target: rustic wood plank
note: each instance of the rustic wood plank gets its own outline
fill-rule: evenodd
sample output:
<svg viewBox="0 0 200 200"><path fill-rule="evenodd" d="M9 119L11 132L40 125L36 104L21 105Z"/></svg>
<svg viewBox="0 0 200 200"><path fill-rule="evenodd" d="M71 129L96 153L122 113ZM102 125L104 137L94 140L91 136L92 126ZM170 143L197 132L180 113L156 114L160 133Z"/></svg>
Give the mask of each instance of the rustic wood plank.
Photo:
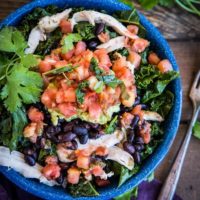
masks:
<svg viewBox="0 0 200 200"><path fill-rule="evenodd" d="M187 120L191 119L192 109L191 103L188 96L190 88L196 73L200 68L200 58L199 54L200 50L200 42L192 41L187 41L185 42L169 42L170 45L175 55L177 62L179 66L182 80L183 94L183 106L182 117L182 121L187 121Z"/></svg>
<svg viewBox="0 0 200 200"><path fill-rule="evenodd" d="M136 8L142 12L156 27L158 27L161 32L165 37L167 39L173 39L179 40L196 38L200 38L200 18L196 16L185 11L178 7L169 8L165 8L160 6L156 6L153 10L148 11L141 8L137 2L135 2L135 4Z"/></svg>
<svg viewBox="0 0 200 200"><path fill-rule="evenodd" d="M200 159L199 148L200 144L200 140L196 139L197 138L192 137L189 148L187 152L180 178L176 191L178 195L179 195L185 200L190 199L195 200L199 200L200 195L199 184L200 186L200 181L199 176L200 166L200 162L198 162ZM180 125L178 133L170 151L169 152L158 168L156 169L155 176L157 178L162 182L164 181L170 170L179 148L187 130L188 126L189 125Z"/></svg>
<svg viewBox="0 0 200 200"><path fill-rule="evenodd" d="M159 28L159 29L167 39L173 39L180 40L187 39L200 38L200 19L197 17L189 13L184 11L178 7L174 8L165 8L158 6L153 9L154 10L148 11L141 9L139 5L135 2L135 4L136 8L142 12L155 26ZM1 0L0 3L0 20L6 17L8 14L24 4L28 2L30 2L30 0Z"/></svg>

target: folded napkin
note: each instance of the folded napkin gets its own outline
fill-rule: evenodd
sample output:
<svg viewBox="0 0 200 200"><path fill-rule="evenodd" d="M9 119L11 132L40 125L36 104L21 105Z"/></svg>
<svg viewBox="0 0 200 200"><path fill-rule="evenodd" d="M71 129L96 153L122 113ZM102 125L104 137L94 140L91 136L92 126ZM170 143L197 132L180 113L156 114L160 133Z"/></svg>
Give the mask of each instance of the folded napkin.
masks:
<svg viewBox="0 0 200 200"><path fill-rule="evenodd" d="M42 200L42 199L32 195L32 194L26 192L21 189L12 183L1 174L0 175L0 200ZM133 199L136 200L156 200L159 193L161 187L161 183L159 181L155 180L151 182L142 182L139 186L138 195L137 199ZM175 195L173 200L182 200L181 198L176 195Z"/></svg>

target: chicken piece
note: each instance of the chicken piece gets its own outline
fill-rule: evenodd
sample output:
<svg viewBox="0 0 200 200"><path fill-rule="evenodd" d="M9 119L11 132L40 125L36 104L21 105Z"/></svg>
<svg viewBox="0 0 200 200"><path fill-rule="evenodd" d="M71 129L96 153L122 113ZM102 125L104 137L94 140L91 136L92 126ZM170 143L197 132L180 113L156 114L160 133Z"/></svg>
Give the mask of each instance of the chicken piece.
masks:
<svg viewBox="0 0 200 200"><path fill-rule="evenodd" d="M35 52L36 49L39 44L40 41L44 41L46 40L46 36L42 30L39 30L41 29L37 26L31 30L28 40L28 47L25 51L26 54L30 54Z"/></svg>
<svg viewBox="0 0 200 200"><path fill-rule="evenodd" d="M43 183L50 186L59 185L54 181L49 181L43 176L41 172L42 168L43 167L38 164L34 165L36 166L31 166L26 163L25 163L23 154L17 151L14 151L10 152L10 150L6 147L0 146L0 157L1 157L0 161L0 165L11 168L23 175L24 177L29 178L34 178L39 180Z"/></svg>
<svg viewBox="0 0 200 200"><path fill-rule="evenodd" d="M105 43L98 46L97 45L97 49L106 49L107 53L109 53L118 49L120 49L124 47L125 45L125 36L121 36L114 38Z"/></svg>
<svg viewBox="0 0 200 200"><path fill-rule="evenodd" d="M114 147L110 147L109 150L108 156L105 158L108 160L112 160L117 162L122 165L126 167L130 170L132 170L134 166L134 160L132 156L128 153L120 148L116 146L112 146Z"/></svg>
<svg viewBox="0 0 200 200"><path fill-rule="evenodd" d="M55 30L59 25L62 19L67 19L69 15L72 10L71 8L69 9L67 9L60 13L55 14L55 15L50 16L46 16L40 19L40 20L38 24L39 27L41 31L46 32L44 33L49 33Z"/></svg>
<svg viewBox="0 0 200 200"><path fill-rule="evenodd" d="M130 32L123 24L118 21L113 17L109 15L98 12L97 11L87 10L88 11L83 11L75 13L69 21L70 21L72 26L72 31L74 26L74 25L81 21L88 21L93 25L95 25L95 23L104 23L108 26L112 27L115 31L121 35L126 36L132 39L134 39L138 38L138 36Z"/></svg>
<svg viewBox="0 0 200 200"><path fill-rule="evenodd" d="M147 120L148 121L155 121L160 122L164 121L163 117L161 115L156 112L148 111L143 111L144 115L143 114L143 119Z"/></svg>

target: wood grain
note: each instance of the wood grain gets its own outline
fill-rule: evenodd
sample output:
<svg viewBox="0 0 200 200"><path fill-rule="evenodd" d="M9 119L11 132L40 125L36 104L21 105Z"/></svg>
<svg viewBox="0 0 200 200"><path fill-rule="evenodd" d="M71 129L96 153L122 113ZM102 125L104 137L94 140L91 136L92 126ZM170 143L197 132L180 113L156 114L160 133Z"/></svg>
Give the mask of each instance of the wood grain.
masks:
<svg viewBox="0 0 200 200"><path fill-rule="evenodd" d="M135 4L136 8L142 12L155 26L159 28L159 29L166 39L175 40L183 40L196 39L200 39L200 18L186 12L178 7L169 9L158 6L156 7L151 11L146 11L140 8L140 7L135 1ZM30 0L1 0L0 5L0 20L4 18L11 12L28 2L30 2Z"/></svg>

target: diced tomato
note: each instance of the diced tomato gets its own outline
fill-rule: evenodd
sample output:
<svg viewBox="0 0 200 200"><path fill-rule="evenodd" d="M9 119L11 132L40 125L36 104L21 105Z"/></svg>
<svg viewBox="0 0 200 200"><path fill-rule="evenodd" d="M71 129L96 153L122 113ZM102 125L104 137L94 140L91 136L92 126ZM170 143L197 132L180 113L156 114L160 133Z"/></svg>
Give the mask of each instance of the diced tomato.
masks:
<svg viewBox="0 0 200 200"><path fill-rule="evenodd" d="M138 34L139 28L138 26L134 25L128 25L127 28L130 32L136 35Z"/></svg>
<svg viewBox="0 0 200 200"><path fill-rule="evenodd" d="M97 148L95 152L96 155L100 156L104 156L108 155L109 151L108 153L108 148L104 146L101 146L97 147Z"/></svg>
<svg viewBox="0 0 200 200"><path fill-rule="evenodd" d="M28 138L34 136L36 133L37 123L32 122L30 123L24 128L23 133L24 137Z"/></svg>
<svg viewBox="0 0 200 200"><path fill-rule="evenodd" d="M143 116L144 114L142 110L142 106L140 105L136 105L138 106L135 106L131 112L133 115L139 115L141 120L143 119Z"/></svg>
<svg viewBox="0 0 200 200"><path fill-rule="evenodd" d="M80 54L86 50L86 43L82 41L79 41L76 45L75 50L75 54L76 56Z"/></svg>
<svg viewBox="0 0 200 200"><path fill-rule="evenodd" d="M72 27L70 22L64 19L63 18L60 22L59 27L60 25L61 31L61 32L65 34L73 32L72 31Z"/></svg>
<svg viewBox="0 0 200 200"><path fill-rule="evenodd" d="M58 158L56 156L52 155L48 155L45 159L45 163L48 164L57 164L58 162Z"/></svg>
<svg viewBox="0 0 200 200"><path fill-rule="evenodd" d="M102 112L102 111L101 107L99 103L94 103L90 105L89 108L89 113L90 117L94 119L98 119L100 116Z"/></svg>
<svg viewBox="0 0 200 200"><path fill-rule="evenodd" d="M112 64L108 55L105 49L98 49L100 50L96 50L94 53L97 57L99 61L99 66L104 67L102 68L107 67L111 67L112 65Z"/></svg>
<svg viewBox="0 0 200 200"><path fill-rule="evenodd" d="M160 59L156 53L152 52L151 52L148 57L148 62L153 65L158 65L158 64L160 61Z"/></svg>
<svg viewBox="0 0 200 200"><path fill-rule="evenodd" d="M110 39L110 38L109 34L105 32L106 33L103 32L98 35L98 39L103 43L105 43L109 41Z"/></svg>
<svg viewBox="0 0 200 200"><path fill-rule="evenodd" d="M82 156L89 157L93 152L94 150L95 152L95 148L91 147L90 149L86 149L76 150L76 152L75 153L77 157Z"/></svg>
<svg viewBox="0 0 200 200"><path fill-rule="evenodd" d="M62 61L57 61L55 65L55 68L63 67L67 65L68 64L66 60L60 60Z"/></svg>
<svg viewBox="0 0 200 200"><path fill-rule="evenodd" d="M67 88L69 89L64 90L64 102L73 102L71 103L76 102L76 92L74 88L72 87Z"/></svg>
<svg viewBox="0 0 200 200"><path fill-rule="evenodd" d="M122 70L121 69L125 67L127 65L126 61L126 57L122 57L120 58L115 61L114 62L113 67L112 65L112 69L114 72L118 72Z"/></svg>
<svg viewBox="0 0 200 200"><path fill-rule="evenodd" d="M131 113L126 112L122 114L121 122L122 126L126 127L130 125L134 117Z"/></svg>
<svg viewBox="0 0 200 200"><path fill-rule="evenodd" d="M43 73L51 70L52 69L52 65L47 61L44 60L40 61L39 65L39 69L40 73Z"/></svg>
<svg viewBox="0 0 200 200"><path fill-rule="evenodd" d="M44 120L44 114L37 109L38 108L31 107L28 111L28 115L29 119L33 122L39 122Z"/></svg>
<svg viewBox="0 0 200 200"><path fill-rule="evenodd" d="M69 117L70 117L76 114L77 112L76 108L73 104L69 103L62 103L58 105L58 108L59 110L64 116Z"/></svg>
<svg viewBox="0 0 200 200"><path fill-rule="evenodd" d="M135 39L135 40L132 46L132 50L139 53L143 52L149 45L149 41L142 38L139 38Z"/></svg>
<svg viewBox="0 0 200 200"><path fill-rule="evenodd" d="M64 54L61 54L61 57L66 60L67 60L71 59L75 51L75 49L73 49Z"/></svg>
<svg viewBox="0 0 200 200"><path fill-rule="evenodd" d="M78 66L80 67L76 68L75 72L77 73L77 77L79 81L86 79L90 76L89 71L90 70L81 65L82 66Z"/></svg>
<svg viewBox="0 0 200 200"><path fill-rule="evenodd" d="M165 59L161 61L160 61L158 65L157 66L159 70L163 73L167 72L172 70L173 68L169 60Z"/></svg>
<svg viewBox="0 0 200 200"><path fill-rule="evenodd" d="M55 100L57 92L57 89L55 88L47 88L44 92L41 97L41 101L47 108L51 108L55 107L56 103L55 105Z"/></svg>
<svg viewBox="0 0 200 200"><path fill-rule="evenodd" d="M88 156L78 156L77 161L77 167L84 169L88 169L90 164L90 157Z"/></svg>
<svg viewBox="0 0 200 200"><path fill-rule="evenodd" d="M67 177L67 181L72 184L78 184L80 177L81 172L80 171L79 169L75 167L71 167L69 170L68 168L67 175L68 173Z"/></svg>
<svg viewBox="0 0 200 200"><path fill-rule="evenodd" d="M141 56L137 53L133 51L131 51L129 52L128 61L129 61L136 67L134 68L138 68L140 66L141 60Z"/></svg>
<svg viewBox="0 0 200 200"><path fill-rule="evenodd" d="M58 103L59 104L64 102L64 90L63 89L59 89L57 93L56 94L56 103Z"/></svg>
<svg viewBox="0 0 200 200"><path fill-rule="evenodd" d="M42 170L42 174L49 180L54 180L60 176L60 172L61 168L60 169L59 165L55 164L47 164Z"/></svg>
<svg viewBox="0 0 200 200"><path fill-rule="evenodd" d="M96 76L91 76L86 80L88 80L89 86L90 89L93 90L94 90L95 85L98 83L98 78L97 80Z"/></svg>
<svg viewBox="0 0 200 200"><path fill-rule="evenodd" d="M101 166L97 165L93 167L92 170L92 174L95 176L101 176L104 172L104 171Z"/></svg>
<svg viewBox="0 0 200 200"><path fill-rule="evenodd" d="M84 51L82 56L84 57L84 61L90 63L90 62L93 57L94 56L92 51L88 50L85 51L85 53Z"/></svg>

